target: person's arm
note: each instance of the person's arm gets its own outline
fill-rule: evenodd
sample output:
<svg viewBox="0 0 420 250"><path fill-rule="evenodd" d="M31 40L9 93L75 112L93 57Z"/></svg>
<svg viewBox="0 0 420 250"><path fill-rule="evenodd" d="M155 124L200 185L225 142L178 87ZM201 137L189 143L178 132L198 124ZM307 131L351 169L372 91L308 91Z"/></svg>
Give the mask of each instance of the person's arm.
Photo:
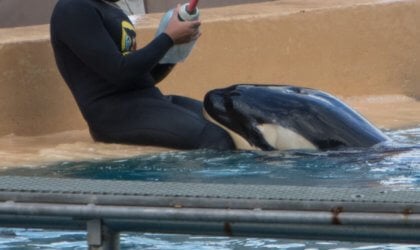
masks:
<svg viewBox="0 0 420 250"><path fill-rule="evenodd" d="M171 64L167 63L169 64L158 64L152 69L151 74L155 81L157 83L161 81L172 71L175 66L175 64Z"/></svg>
<svg viewBox="0 0 420 250"><path fill-rule="evenodd" d="M55 17L52 21L57 22L54 26L59 35L59 39L75 53L86 66L92 69L102 77L112 83L120 85L129 84L138 80L142 79L142 75L149 73L157 65L159 61L173 44L173 40L169 35L162 33L143 48L123 56L103 25L100 14L91 6L75 0L60 10L60 13L56 13Z"/></svg>

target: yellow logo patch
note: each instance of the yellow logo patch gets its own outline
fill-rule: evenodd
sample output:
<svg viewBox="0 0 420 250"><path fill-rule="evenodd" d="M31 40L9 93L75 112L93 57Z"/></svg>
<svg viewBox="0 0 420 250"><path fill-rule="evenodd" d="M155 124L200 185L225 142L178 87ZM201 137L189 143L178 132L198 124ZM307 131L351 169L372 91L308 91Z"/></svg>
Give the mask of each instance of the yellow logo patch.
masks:
<svg viewBox="0 0 420 250"><path fill-rule="evenodd" d="M121 25L122 27L122 32L121 47L121 51L124 55L127 54L136 49L136 33L134 27L130 22L126 21L122 21Z"/></svg>

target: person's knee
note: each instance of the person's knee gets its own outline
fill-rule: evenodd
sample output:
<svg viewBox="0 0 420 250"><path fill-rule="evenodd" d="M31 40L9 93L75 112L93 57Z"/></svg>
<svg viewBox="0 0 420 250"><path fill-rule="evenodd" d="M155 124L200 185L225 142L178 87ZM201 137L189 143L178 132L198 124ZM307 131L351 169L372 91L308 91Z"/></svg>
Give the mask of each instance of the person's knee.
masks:
<svg viewBox="0 0 420 250"><path fill-rule="evenodd" d="M221 150L230 150L235 149L235 146L233 141L229 134L224 130L221 128L211 123L208 123L205 127L201 135L200 141L199 148L205 148Z"/></svg>

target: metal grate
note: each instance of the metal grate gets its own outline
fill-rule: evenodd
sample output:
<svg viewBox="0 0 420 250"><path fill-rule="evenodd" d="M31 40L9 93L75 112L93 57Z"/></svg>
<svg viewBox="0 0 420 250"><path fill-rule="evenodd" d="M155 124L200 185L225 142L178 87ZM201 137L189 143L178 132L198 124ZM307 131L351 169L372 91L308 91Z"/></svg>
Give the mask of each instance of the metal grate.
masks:
<svg viewBox="0 0 420 250"><path fill-rule="evenodd" d="M384 204L393 207L411 205L411 207L420 207L420 191L389 190L381 188L337 188L294 186L256 185L203 184L191 183L156 182L99 180L30 177L0 176L0 193L16 193L32 195L36 194L75 195L89 196L96 195L112 197L118 196L122 199L148 197L150 201L157 200L161 201L167 198L188 199L190 205L195 206L191 200L211 200L217 206L217 200L222 200L220 205L224 204L225 200L230 200L230 206L235 205L235 201L253 201L254 206L264 208L265 203L292 203L301 204L301 208L309 204L325 204L344 203L356 206L360 209L374 205L379 211ZM198 201L197 206L202 205Z"/></svg>

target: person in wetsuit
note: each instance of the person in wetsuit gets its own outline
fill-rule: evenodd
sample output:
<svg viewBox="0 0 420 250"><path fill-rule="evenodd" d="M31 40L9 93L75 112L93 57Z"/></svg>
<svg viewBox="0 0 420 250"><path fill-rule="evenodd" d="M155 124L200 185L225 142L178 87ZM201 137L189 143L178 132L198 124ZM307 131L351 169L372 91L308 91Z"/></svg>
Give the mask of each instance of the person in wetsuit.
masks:
<svg viewBox="0 0 420 250"><path fill-rule="evenodd" d="M103 142L161 146L184 149L210 148L215 149L233 149L234 145L231 138L224 130L209 122L202 116L202 102L182 96L163 95L156 85L170 72L174 65L157 63L174 44L184 43L198 38L200 21L184 22L179 21L175 12L164 33L156 37L142 49L136 49L136 33L130 20L112 0L59 0L53 11L50 29L52 46L59 71L73 94L94 140Z"/></svg>

